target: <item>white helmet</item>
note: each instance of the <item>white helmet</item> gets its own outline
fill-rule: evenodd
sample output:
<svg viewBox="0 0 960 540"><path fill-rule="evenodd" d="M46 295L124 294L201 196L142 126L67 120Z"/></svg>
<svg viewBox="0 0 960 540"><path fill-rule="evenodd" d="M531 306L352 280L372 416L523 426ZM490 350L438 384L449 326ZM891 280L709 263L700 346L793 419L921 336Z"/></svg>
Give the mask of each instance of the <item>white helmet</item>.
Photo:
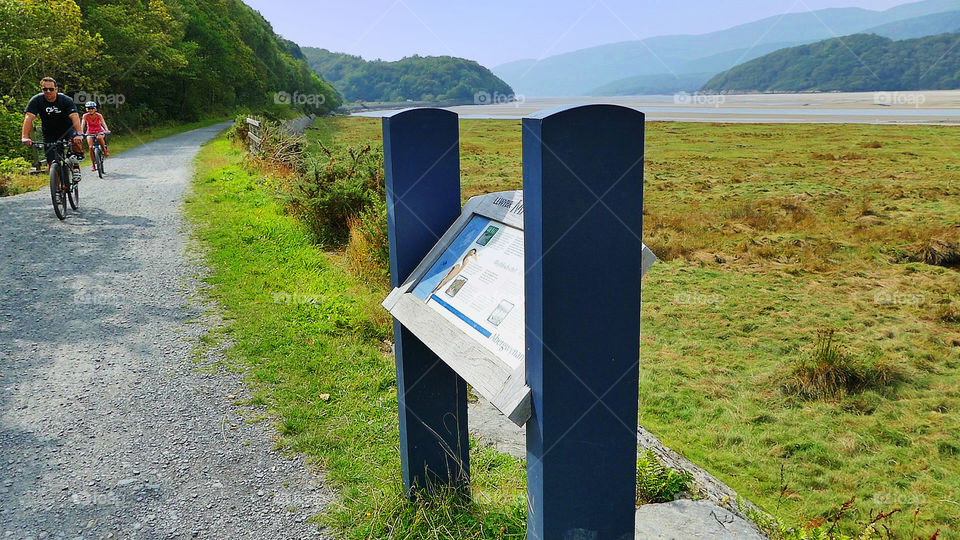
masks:
<svg viewBox="0 0 960 540"><path fill-rule="evenodd" d="M97 106L96 102L92 101L88 101L85 105L86 108L97 108Z"/></svg>

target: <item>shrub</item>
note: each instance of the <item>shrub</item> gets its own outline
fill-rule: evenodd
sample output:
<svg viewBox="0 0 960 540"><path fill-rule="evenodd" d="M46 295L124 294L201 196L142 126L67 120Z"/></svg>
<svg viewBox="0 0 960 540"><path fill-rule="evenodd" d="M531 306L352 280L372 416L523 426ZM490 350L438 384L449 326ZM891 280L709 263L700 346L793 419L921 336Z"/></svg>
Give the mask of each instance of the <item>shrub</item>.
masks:
<svg viewBox="0 0 960 540"><path fill-rule="evenodd" d="M303 137L286 132L281 123L257 116L253 118L260 122L260 137L259 154L252 157L274 167L280 168L283 172L296 172L301 174L305 172L303 157L305 142ZM247 122L247 115L238 115L234 120L234 125L227 131L227 137L249 148L250 142L250 126Z"/></svg>
<svg viewBox="0 0 960 540"><path fill-rule="evenodd" d="M808 399L840 398L849 393L858 393L865 390L882 388L901 379L903 375L897 367L882 359L861 360L848 355L835 340L835 330L818 330L816 343L812 354L802 358L793 368L782 387L785 393Z"/></svg>
<svg viewBox="0 0 960 540"><path fill-rule="evenodd" d="M18 157L9 159L0 158L0 197L6 196L10 194L10 185L13 175L22 173L31 166L27 161Z"/></svg>
<svg viewBox="0 0 960 540"><path fill-rule="evenodd" d="M349 221L378 199L383 189L382 172L382 153L373 153L369 144L359 149L349 148L347 152L350 158L348 163L321 145L321 150L329 161L316 160L307 166L307 171L295 181L286 200L293 213L306 223L317 242L327 248L342 245L348 241L350 232Z"/></svg>
<svg viewBox="0 0 960 540"><path fill-rule="evenodd" d="M244 145L248 145L249 126L246 120L248 116L245 114L235 116L234 123L225 134L230 139L236 142Z"/></svg>
<svg viewBox="0 0 960 540"><path fill-rule="evenodd" d="M680 472L662 465L651 450L647 450L638 460L637 477L637 505L674 501L680 495L689 491L692 480L692 474L685 472Z"/></svg>
<svg viewBox="0 0 960 540"><path fill-rule="evenodd" d="M23 105L18 103L12 98L8 96L2 96L0 99L0 159L19 157L24 158L28 157L30 151L20 143L20 138L21 128L24 117L21 109Z"/></svg>

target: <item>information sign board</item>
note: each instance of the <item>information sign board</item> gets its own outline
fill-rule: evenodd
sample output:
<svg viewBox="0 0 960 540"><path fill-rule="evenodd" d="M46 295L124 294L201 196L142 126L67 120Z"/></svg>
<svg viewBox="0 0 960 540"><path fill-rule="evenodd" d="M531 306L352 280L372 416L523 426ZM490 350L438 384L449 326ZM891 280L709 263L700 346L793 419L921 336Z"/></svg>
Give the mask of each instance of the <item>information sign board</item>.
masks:
<svg viewBox="0 0 960 540"><path fill-rule="evenodd" d="M382 305L447 363L480 394L518 425L522 425L529 416L529 389L524 380L525 369L523 191L511 191L470 198L461 215L401 287L395 289ZM644 274L657 258L644 245L642 270Z"/></svg>

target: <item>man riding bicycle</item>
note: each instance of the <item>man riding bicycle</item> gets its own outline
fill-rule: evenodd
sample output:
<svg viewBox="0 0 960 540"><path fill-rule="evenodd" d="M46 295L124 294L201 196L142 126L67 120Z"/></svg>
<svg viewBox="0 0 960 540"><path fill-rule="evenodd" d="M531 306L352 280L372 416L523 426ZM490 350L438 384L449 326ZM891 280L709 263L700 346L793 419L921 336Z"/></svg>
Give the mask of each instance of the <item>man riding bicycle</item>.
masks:
<svg viewBox="0 0 960 540"><path fill-rule="evenodd" d="M83 155L80 118L74 101L66 95L58 92L58 84L52 77L46 77L41 80L41 92L32 98L27 104L22 129L21 142L27 146L31 146L30 133L33 127L34 118L40 116L44 143L52 143L65 139L72 139L72 150L81 160ZM44 147L48 166L55 160L56 145L48 144ZM79 166L75 171L74 178L79 180Z"/></svg>

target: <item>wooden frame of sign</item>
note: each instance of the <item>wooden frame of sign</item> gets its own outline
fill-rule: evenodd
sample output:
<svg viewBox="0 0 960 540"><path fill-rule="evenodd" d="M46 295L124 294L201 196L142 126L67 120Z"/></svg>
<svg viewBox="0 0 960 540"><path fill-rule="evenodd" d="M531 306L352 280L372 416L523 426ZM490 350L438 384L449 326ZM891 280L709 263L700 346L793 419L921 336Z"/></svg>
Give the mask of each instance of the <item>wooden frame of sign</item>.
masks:
<svg viewBox="0 0 960 540"><path fill-rule="evenodd" d="M531 389L526 385L523 357L524 328L522 324L506 339L500 339L489 331L492 325L499 326L508 313L523 317L523 261L522 242L523 220L523 191L512 191L473 197L467 202L461 214L402 285L394 289L382 304L398 321L426 345L480 394L517 425L523 426L531 415L530 402ZM519 267L507 269L519 274L520 282L511 281L509 299L502 299L487 318L479 323L450 304L468 278L456 275L477 259L477 251L498 243L519 258ZM495 272L487 272L480 278L487 278L487 290L495 285ZM521 242L519 254L511 243L515 243L518 236Z"/></svg>

